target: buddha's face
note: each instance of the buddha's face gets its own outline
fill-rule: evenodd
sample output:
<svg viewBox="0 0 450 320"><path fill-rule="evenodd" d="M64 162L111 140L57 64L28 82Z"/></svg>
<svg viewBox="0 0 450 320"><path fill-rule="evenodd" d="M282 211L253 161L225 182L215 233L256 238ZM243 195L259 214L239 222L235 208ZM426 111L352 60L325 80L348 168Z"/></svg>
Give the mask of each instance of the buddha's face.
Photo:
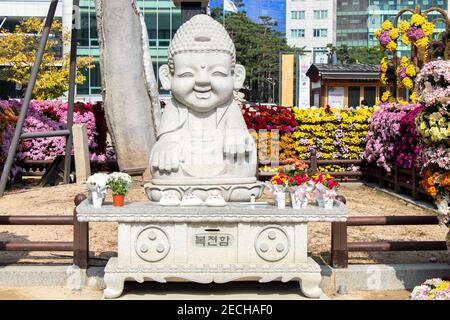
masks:
<svg viewBox="0 0 450 320"><path fill-rule="evenodd" d="M198 53L182 53L174 55L174 71L172 75L168 69L168 66L162 66L160 70L160 80L166 90L171 90L174 98L180 103L197 112L207 112L227 103L233 98L233 90L237 90L241 88L245 79L245 70L242 66L237 65L232 70L232 59L230 55L225 53L212 53L200 52Z"/></svg>

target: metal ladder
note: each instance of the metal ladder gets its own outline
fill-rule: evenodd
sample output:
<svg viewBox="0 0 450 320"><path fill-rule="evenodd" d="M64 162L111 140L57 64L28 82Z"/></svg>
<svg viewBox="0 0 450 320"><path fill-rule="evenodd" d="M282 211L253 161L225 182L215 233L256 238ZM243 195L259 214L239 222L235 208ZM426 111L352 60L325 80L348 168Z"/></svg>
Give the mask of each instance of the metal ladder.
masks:
<svg viewBox="0 0 450 320"><path fill-rule="evenodd" d="M65 157L64 166L64 183L69 183L71 160L71 153L73 142L73 137L72 133L75 93L75 86L77 55L77 39L80 20L79 19L79 0L73 0L70 57L70 64L69 87L68 100L67 129L44 132L36 132L22 133L23 126L29 107L38 73L40 67L52 24L54 20L55 12L58 4L58 0L51 0L41 37L35 61L32 68L30 78L25 94L23 103L16 126L14 135L8 153L2 173L0 183L0 197L3 197L6 187L9 175L14 161L19 143L21 139L30 139L54 137L66 137Z"/></svg>

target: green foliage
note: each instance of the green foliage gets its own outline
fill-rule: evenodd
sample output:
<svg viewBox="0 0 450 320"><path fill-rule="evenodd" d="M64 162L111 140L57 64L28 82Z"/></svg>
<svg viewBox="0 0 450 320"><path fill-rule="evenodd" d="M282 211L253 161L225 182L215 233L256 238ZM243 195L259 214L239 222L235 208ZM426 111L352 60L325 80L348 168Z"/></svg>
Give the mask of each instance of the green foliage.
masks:
<svg viewBox="0 0 450 320"><path fill-rule="evenodd" d="M235 44L237 53L237 62L245 66L247 73L247 77L243 91L246 95L247 100L268 101L272 96L272 92L278 93L278 80L274 89L269 79L278 79L279 69L279 52L291 50L281 33L273 29L276 24L271 17L264 16L260 17L260 23L256 23L246 16L245 10L235 13L228 13L225 17L225 27ZM221 8L212 8L212 17L221 23L224 23L221 13Z"/></svg>
<svg viewBox="0 0 450 320"><path fill-rule="evenodd" d="M331 48L336 50L337 54L338 61L342 63L349 64L361 63L362 64L379 64L384 55L378 48L374 47L366 48L368 47L348 47L347 45L343 45L336 48Z"/></svg>
<svg viewBox="0 0 450 320"><path fill-rule="evenodd" d="M3 69L0 78L26 87L28 83L41 37L41 33L44 25L43 19L37 18L29 18L23 20L16 27L13 33L5 29L0 29L0 63ZM40 100L53 99L60 97L68 90L69 84L69 54L61 55L61 49L64 43L68 44L69 38L68 32L63 32L62 23L58 20L54 20L46 46L38 76L33 93L33 97ZM81 73L81 69L86 68L93 68L92 59L87 57L77 58L77 67L76 84L82 84L87 78Z"/></svg>
<svg viewBox="0 0 450 320"><path fill-rule="evenodd" d="M126 180L118 178L114 179L109 179L107 184L108 188L112 191L113 195L127 195L128 193L129 184Z"/></svg>

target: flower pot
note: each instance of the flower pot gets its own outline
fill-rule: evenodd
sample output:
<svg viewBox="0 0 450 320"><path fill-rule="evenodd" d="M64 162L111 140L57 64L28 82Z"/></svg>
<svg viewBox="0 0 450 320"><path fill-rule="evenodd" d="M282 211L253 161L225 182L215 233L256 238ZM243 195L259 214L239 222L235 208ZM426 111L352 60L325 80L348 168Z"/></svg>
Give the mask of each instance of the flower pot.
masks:
<svg viewBox="0 0 450 320"><path fill-rule="evenodd" d="M277 191L279 192L276 192L276 197L277 207L280 209L284 209L285 207L285 200L286 202L285 192L281 191Z"/></svg>
<svg viewBox="0 0 450 320"><path fill-rule="evenodd" d="M301 207L301 202L299 198L297 197L296 196L295 192L290 192L290 194L291 204L292 208L296 209L300 209Z"/></svg>
<svg viewBox="0 0 450 320"><path fill-rule="evenodd" d="M309 200L307 196L307 190L305 189L298 189L290 192L291 202L292 207L295 209L305 208L308 206Z"/></svg>
<svg viewBox="0 0 450 320"><path fill-rule="evenodd" d="M94 208L101 208L105 198L105 194L101 192L93 191L91 191L91 198L92 204Z"/></svg>
<svg viewBox="0 0 450 320"><path fill-rule="evenodd" d="M328 199L323 199L323 203L324 203L323 207L326 209L332 209L334 204L334 198L326 198Z"/></svg>
<svg viewBox="0 0 450 320"><path fill-rule="evenodd" d="M113 195L113 205L116 207L120 207L124 206L124 203L125 195Z"/></svg>
<svg viewBox="0 0 450 320"><path fill-rule="evenodd" d="M444 215L448 215L449 211L450 194L446 193L439 193L436 198L435 202L438 209L439 213Z"/></svg>
<svg viewBox="0 0 450 320"><path fill-rule="evenodd" d="M316 199L317 205L320 207L324 207L325 203L324 205L324 200L322 196L318 196Z"/></svg>

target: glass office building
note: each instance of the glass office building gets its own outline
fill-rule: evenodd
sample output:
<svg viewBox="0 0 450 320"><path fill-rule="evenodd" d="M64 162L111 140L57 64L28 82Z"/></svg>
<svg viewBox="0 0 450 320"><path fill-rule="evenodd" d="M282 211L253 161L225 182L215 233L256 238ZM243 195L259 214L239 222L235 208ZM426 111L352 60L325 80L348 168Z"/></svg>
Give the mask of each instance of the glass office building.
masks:
<svg viewBox="0 0 450 320"><path fill-rule="evenodd" d="M158 70L160 65L167 63L167 50L171 39L181 24L181 10L174 5L172 0L136 0L142 10L146 22L149 36L151 55L156 77L158 77ZM82 85L77 86L77 94L78 98L87 98L93 100L97 100L101 99L101 80L99 62L99 47L97 35L96 17L95 4L95 0L80 0L81 26L79 37L79 41L78 56L88 56L93 57L95 68L84 71L87 81ZM124 42L124 53L126 46Z"/></svg>
<svg viewBox="0 0 450 320"><path fill-rule="evenodd" d="M374 36L375 30L381 28L383 21L388 20L393 22L395 17L399 11L408 8L415 9L417 5L420 5L422 11L426 10L432 7L438 7L448 11L449 0L347 0L337 0L336 42L338 46L345 44L349 46L367 46L371 47L378 46L378 41ZM444 23L437 22L434 37L435 37L441 32L445 30ZM402 44L401 41L398 41L399 49L398 47L399 54L407 54L410 50ZM410 19L411 14L403 14L402 19ZM429 22L438 15L429 15Z"/></svg>
<svg viewBox="0 0 450 320"><path fill-rule="evenodd" d="M278 25L274 29L280 32L284 35L286 32L286 0L242 0L244 6L238 9L241 11L245 11L250 19L256 22L260 21L259 16L268 16L272 17L274 21L276 21ZM224 0L210 0L210 8L219 7L223 5Z"/></svg>

